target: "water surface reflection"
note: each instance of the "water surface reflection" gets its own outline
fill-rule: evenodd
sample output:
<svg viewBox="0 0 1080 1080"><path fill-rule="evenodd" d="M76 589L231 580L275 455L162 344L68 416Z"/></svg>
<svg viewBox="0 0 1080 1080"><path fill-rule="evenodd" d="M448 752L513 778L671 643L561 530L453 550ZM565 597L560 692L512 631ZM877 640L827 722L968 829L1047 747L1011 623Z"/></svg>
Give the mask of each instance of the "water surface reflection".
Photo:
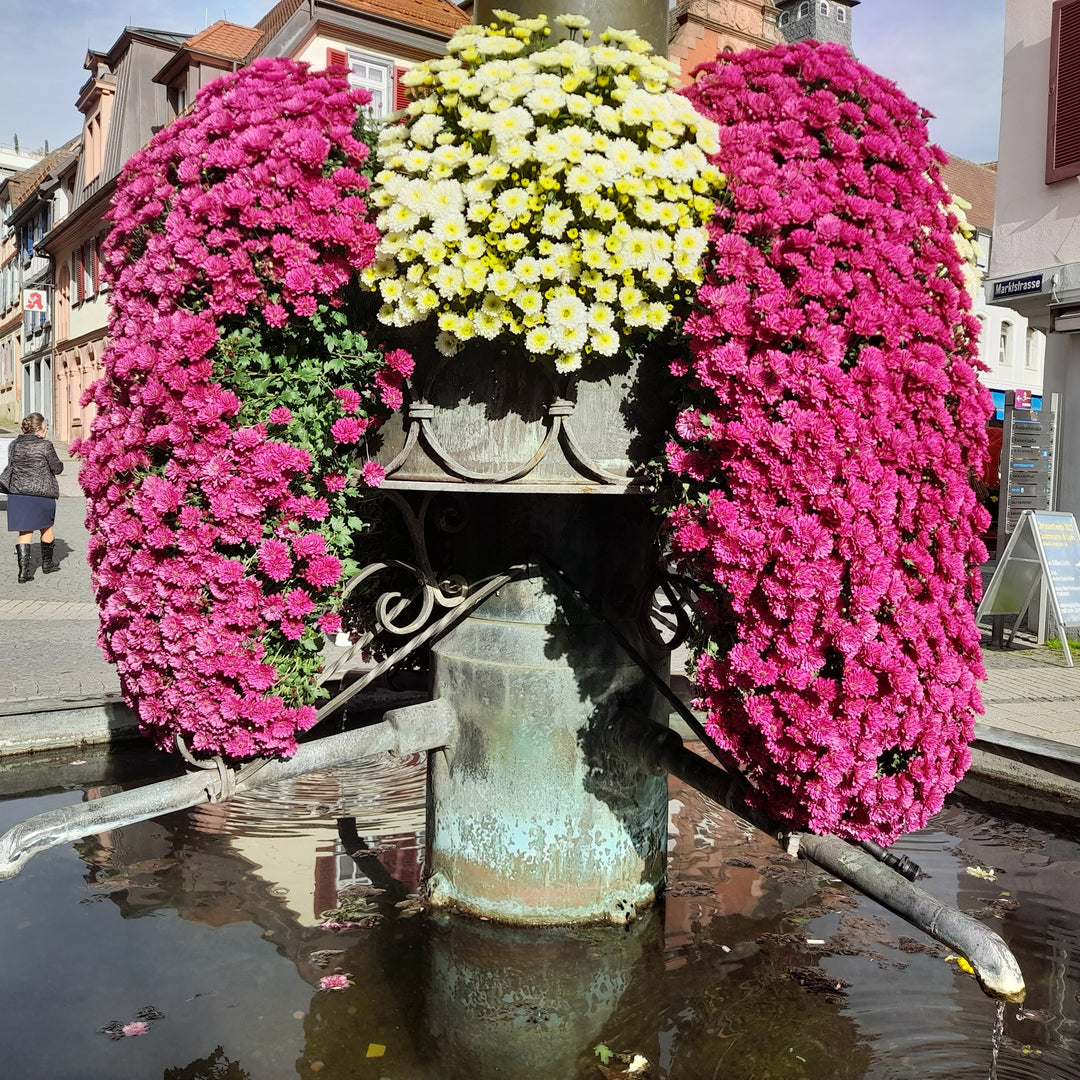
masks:
<svg viewBox="0 0 1080 1080"><path fill-rule="evenodd" d="M943 950L811 867L788 859L770 842L676 783L671 790L669 891L664 906L624 931L597 929L520 931L486 922L417 914L423 855L425 762L418 757L364 762L105 834L39 856L15 879L0 886L1 993L5 1075L51 1080L162 1076L168 1080L276 1080L280 1077L388 1080L591 1080L626 1077L626 1061L642 1054L659 1080L988 1077L996 1008ZM996 1069L997 1077L1080 1077L1076 888L1080 854L1070 821L1014 813L958 796L928 829L898 846L925 868L932 892L990 922L1016 950L1030 987L1025 1014L1007 1008ZM55 758L0 772L0 831L41 809L101 796L131 781L121 763L91 757L81 766ZM162 1013L141 1036L110 1039L99 1028L133 1022L149 1004ZM318 991L320 978L347 973L355 984L343 992ZM322 925L330 908L352 926L337 930Z"/></svg>

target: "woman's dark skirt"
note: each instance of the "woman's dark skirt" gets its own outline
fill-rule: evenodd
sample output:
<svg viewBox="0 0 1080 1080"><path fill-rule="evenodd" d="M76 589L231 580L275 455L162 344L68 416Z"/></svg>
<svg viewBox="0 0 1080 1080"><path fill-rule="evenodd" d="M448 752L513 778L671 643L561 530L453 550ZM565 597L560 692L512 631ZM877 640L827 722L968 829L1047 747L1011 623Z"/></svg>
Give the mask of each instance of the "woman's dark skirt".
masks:
<svg viewBox="0 0 1080 1080"><path fill-rule="evenodd" d="M49 497L31 496L11 493L7 497L7 509L8 531L22 533L45 529L54 525L57 499Z"/></svg>

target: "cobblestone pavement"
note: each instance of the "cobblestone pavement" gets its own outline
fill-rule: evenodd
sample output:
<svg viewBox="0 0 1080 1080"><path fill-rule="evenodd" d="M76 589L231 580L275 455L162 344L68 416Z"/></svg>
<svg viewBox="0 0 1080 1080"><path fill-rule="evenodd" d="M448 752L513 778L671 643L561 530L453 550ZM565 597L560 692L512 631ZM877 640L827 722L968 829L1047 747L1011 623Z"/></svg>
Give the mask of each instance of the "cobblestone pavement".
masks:
<svg viewBox="0 0 1080 1080"><path fill-rule="evenodd" d="M61 572L47 576L37 570L33 582L17 585L13 534L7 533L7 551L0 550L0 716L74 705L111 703L119 699L119 684L113 667L105 662L96 644L97 620L86 563L85 498L71 493L77 482L73 465L62 476L62 496L58 503L56 533ZM1009 651L983 649L988 678L981 691L987 712L981 720L985 725L1080 747L1080 646L1074 647L1075 668L1067 667L1061 651L1037 646L1032 639L1019 636ZM682 672L679 660L674 670Z"/></svg>

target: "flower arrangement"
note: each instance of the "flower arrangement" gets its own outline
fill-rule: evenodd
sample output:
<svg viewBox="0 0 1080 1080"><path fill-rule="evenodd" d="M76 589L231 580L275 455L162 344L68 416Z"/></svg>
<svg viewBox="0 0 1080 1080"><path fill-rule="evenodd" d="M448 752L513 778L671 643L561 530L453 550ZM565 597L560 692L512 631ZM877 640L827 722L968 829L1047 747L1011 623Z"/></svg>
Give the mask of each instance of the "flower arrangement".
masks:
<svg viewBox="0 0 1080 1080"><path fill-rule="evenodd" d="M412 97L401 122L385 126L376 145L379 166L370 200L379 208L378 258L362 277L383 296L379 320L399 328L437 318L439 351L450 356L471 339L521 338L530 358L548 360L561 371L576 371L591 354L608 357L624 351L627 340L663 329L685 313L707 241L705 226L725 179L706 159L716 147L714 124L673 91L673 67L633 31L606 30L592 47L587 19L574 15L555 18L572 36L553 42L545 15L529 20L498 10L490 27L466 26L451 39L446 56L417 66L402 78Z"/></svg>
<svg viewBox="0 0 1080 1080"><path fill-rule="evenodd" d="M367 92L349 91L344 73L317 73L289 60L261 60L202 89L193 110L166 128L129 161L118 183L104 256L112 298L105 376L86 395L98 408L90 434L80 447L80 481L88 496L89 560L101 617L100 645L118 669L126 699L163 748L180 736L197 752L235 757L294 752L297 734L314 722L323 634L340 628L338 588L352 548L356 490L379 483L382 471L372 463L351 469L359 438L398 405L412 359L400 350L385 356L350 326L358 321L349 306L349 285L373 257L376 235L365 198L367 146L352 133Z"/></svg>
<svg viewBox="0 0 1080 1080"><path fill-rule="evenodd" d="M942 154L927 143L925 115L893 85L859 64L838 46L803 43L764 52L747 52L703 67L687 98L721 125L716 162L732 179L714 219L703 285L685 326L691 357L674 365L690 394L666 453L674 497L667 507L672 551L705 590L695 671L710 734L727 762L745 768L761 806L794 826L886 843L926 822L967 768L982 669L974 618L986 517L968 480L983 469L989 399L977 381L976 330L947 193L938 175Z"/></svg>

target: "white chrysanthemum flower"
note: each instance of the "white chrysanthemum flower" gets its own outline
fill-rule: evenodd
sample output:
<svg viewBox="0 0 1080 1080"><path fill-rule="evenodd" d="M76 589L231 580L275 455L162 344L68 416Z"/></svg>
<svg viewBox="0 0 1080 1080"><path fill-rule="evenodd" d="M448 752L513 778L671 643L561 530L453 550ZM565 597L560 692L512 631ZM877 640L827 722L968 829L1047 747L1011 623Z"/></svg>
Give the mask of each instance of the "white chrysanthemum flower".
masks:
<svg viewBox="0 0 1080 1080"><path fill-rule="evenodd" d="M569 115L578 118L587 118L591 116L594 108L593 103L586 96L575 93L567 93L565 107Z"/></svg>
<svg viewBox="0 0 1080 1080"><path fill-rule="evenodd" d="M593 117L602 130L612 135L617 135L622 129L621 120L618 110L606 104L594 106Z"/></svg>
<svg viewBox="0 0 1080 1080"><path fill-rule="evenodd" d="M673 271L670 263L664 262L654 262L645 271L645 279L655 286L660 289L666 289L669 285L673 277Z"/></svg>
<svg viewBox="0 0 1080 1080"><path fill-rule="evenodd" d="M431 80L431 74L426 65L420 65L411 69L402 72L400 79L402 86L409 88L423 86Z"/></svg>
<svg viewBox="0 0 1080 1080"><path fill-rule="evenodd" d="M433 218L449 214L458 214L463 212L466 200L461 185L455 180L441 180L428 188L425 201L425 205L430 208L429 215Z"/></svg>
<svg viewBox="0 0 1080 1080"><path fill-rule="evenodd" d="M609 304L603 303L593 303L588 310L588 324L594 327L611 327L614 323L615 317L615 313L613 309Z"/></svg>
<svg viewBox="0 0 1080 1080"><path fill-rule="evenodd" d="M439 296L436 291L430 288L425 288L418 293L416 300L416 306L418 311L425 316L438 309L441 305L441 301Z"/></svg>
<svg viewBox="0 0 1080 1080"><path fill-rule="evenodd" d="M414 228L419 222L419 216L411 208L399 202L392 204L389 208L378 215L377 224L380 230L385 233L390 232L403 232Z"/></svg>
<svg viewBox="0 0 1080 1080"><path fill-rule="evenodd" d="M574 215L572 210L556 202L549 202L545 207L540 224L540 232L546 236L557 238L561 238L564 234L566 228L573 221Z"/></svg>
<svg viewBox="0 0 1080 1080"><path fill-rule="evenodd" d="M599 188L599 182L589 169L582 166L575 166L568 171L564 185L564 190L567 194L578 195L594 192Z"/></svg>
<svg viewBox="0 0 1080 1080"><path fill-rule="evenodd" d="M544 300L542 293L535 289L523 289L512 295L512 301L523 314L533 316L541 314L543 310Z"/></svg>
<svg viewBox="0 0 1080 1080"><path fill-rule="evenodd" d="M554 365L557 371L561 373L570 373L579 370L582 365L581 356L579 352L564 352L555 358Z"/></svg>
<svg viewBox="0 0 1080 1080"><path fill-rule="evenodd" d="M545 165L557 165L561 166L565 158L565 145L560 133L545 127L538 130L533 143L533 151L537 161Z"/></svg>
<svg viewBox="0 0 1080 1080"><path fill-rule="evenodd" d="M539 282L542 276L540 261L532 256L523 256L517 260L514 266L514 272L520 282L527 285Z"/></svg>
<svg viewBox="0 0 1080 1080"><path fill-rule="evenodd" d="M441 216L433 222L431 231L434 236L445 244L459 245L469 234L468 224L461 213L452 213Z"/></svg>
<svg viewBox="0 0 1080 1080"><path fill-rule="evenodd" d="M451 357L457 354L461 348L460 342L451 334L444 331L437 335L434 341L434 345L440 354L447 357Z"/></svg>
<svg viewBox="0 0 1080 1080"><path fill-rule="evenodd" d="M488 268L485 262L478 260L465 260L461 267L464 276L463 285L464 291L471 293L479 293L483 291L488 279Z"/></svg>
<svg viewBox="0 0 1080 1080"><path fill-rule="evenodd" d="M640 270L647 267L653 256L652 235L650 231L643 229L634 229L626 239L622 249L623 257L630 268Z"/></svg>
<svg viewBox="0 0 1080 1080"><path fill-rule="evenodd" d="M558 289L546 305L545 313L549 324L553 327L585 326L588 318L588 308L581 299L568 290Z"/></svg>
<svg viewBox="0 0 1080 1080"><path fill-rule="evenodd" d="M551 352L553 340L551 330L546 326L540 325L529 330L525 337L525 345L529 352L537 355L541 355Z"/></svg>
<svg viewBox="0 0 1080 1080"><path fill-rule="evenodd" d="M483 259L487 253L487 243L484 236L469 233L459 244L459 251L462 256L468 259Z"/></svg>
<svg viewBox="0 0 1080 1080"><path fill-rule="evenodd" d="M676 226L681 215L681 208L668 202L659 204L659 223L665 228L669 229Z"/></svg>
<svg viewBox="0 0 1080 1080"><path fill-rule="evenodd" d="M609 325L599 325L589 334L589 343L593 351L602 356L613 356L618 352L620 345L620 339L618 333Z"/></svg>
<svg viewBox="0 0 1080 1080"><path fill-rule="evenodd" d="M519 286L513 274L505 270L500 270L490 274L487 283L487 288L498 298L511 297Z"/></svg>
<svg viewBox="0 0 1080 1080"><path fill-rule="evenodd" d="M535 115L552 117L557 115L566 103L566 95L559 86L551 88L538 88L531 91L524 98L525 106Z"/></svg>
<svg viewBox="0 0 1080 1080"><path fill-rule="evenodd" d="M596 300L604 305L610 305L617 302L619 286L618 282L610 278L602 278L596 285L594 289L594 296Z"/></svg>
<svg viewBox="0 0 1080 1080"><path fill-rule="evenodd" d="M526 139L514 139L508 142L498 141L494 147L495 154L498 160L507 164L512 168L516 169L527 163L531 156L531 147Z"/></svg>
<svg viewBox="0 0 1080 1080"><path fill-rule="evenodd" d="M502 249L510 253L518 253L524 250L528 247L530 240L528 235L525 232L509 233L502 239Z"/></svg>
<svg viewBox="0 0 1080 1080"><path fill-rule="evenodd" d="M421 147L430 148L434 146L436 137L446 124L444 118L434 113L429 113L420 117L411 127L410 136L412 142Z"/></svg>
<svg viewBox="0 0 1080 1080"><path fill-rule="evenodd" d="M494 340L504 328L504 321L500 314L482 308L472 316L477 335L487 340Z"/></svg>
<svg viewBox="0 0 1080 1080"><path fill-rule="evenodd" d="M499 194L495 200L495 208L511 218L515 218L528 212L528 198L526 192L520 188L508 188Z"/></svg>
<svg viewBox="0 0 1080 1080"><path fill-rule="evenodd" d="M464 282L464 275L458 267L443 264L436 268L433 281L433 285L445 299L453 299L460 295Z"/></svg>
<svg viewBox="0 0 1080 1080"><path fill-rule="evenodd" d="M534 129L535 123L532 115L527 109L520 106L511 106L500 111L492 117L489 129L494 138L506 140L519 139L528 134Z"/></svg>

